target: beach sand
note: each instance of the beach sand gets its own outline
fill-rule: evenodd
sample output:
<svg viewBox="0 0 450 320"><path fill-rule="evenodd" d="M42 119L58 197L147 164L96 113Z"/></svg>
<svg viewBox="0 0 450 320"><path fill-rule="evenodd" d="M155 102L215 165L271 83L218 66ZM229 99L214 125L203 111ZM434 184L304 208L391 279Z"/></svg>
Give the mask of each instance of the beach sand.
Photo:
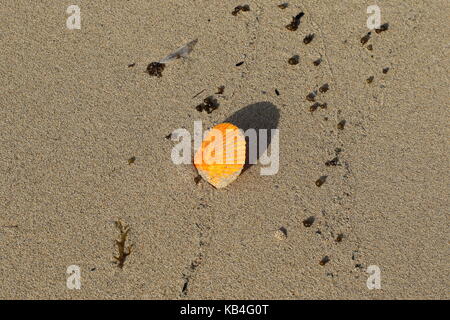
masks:
<svg viewBox="0 0 450 320"><path fill-rule="evenodd" d="M448 255L449 159L449 72L448 29L449 3L445 0L416 3L400 1L379 2L383 23L389 23L389 30L373 34L364 47L359 40L368 32L366 8L374 1L338 1L314 0L290 1L287 9L277 8L282 1L157 0L42 1L37 5L24 0L4 0L1 6L0 121L0 299L433 299L449 299ZM195 184L196 173L191 165L175 165L170 158L175 142L165 138L175 129L184 128L193 133L194 120L202 120L204 129L233 118L250 125L257 116L269 117L280 136L279 171L276 175L260 176L261 164L253 165L226 189L215 189L204 181ZM168 64L160 78L145 73L146 67L193 39L199 39L191 55ZM120 220L131 228L124 247L134 244L121 269L114 262L119 234L114 222ZM68 5L79 4L81 11L81 30L67 30ZM328 105L311 113L307 95L327 82L331 88L316 99ZM67 288L67 267L77 265L81 273L81 289ZM381 273L381 289L369 290L366 283L371 265L378 266ZM194 108L212 94L221 105L211 113L199 112ZM296 32L284 28L302 10L304 15ZM231 15L235 6L249 3L251 11ZM299 54L299 65L290 65L287 59ZM309 34L316 35L307 46L302 40ZM324 185L316 187L316 180L327 175ZM337 165L324 165L338 155ZM219 85L225 87L224 94L215 94ZM337 128L342 119L346 121L343 130ZM273 113L258 115L258 108ZM303 222L313 216L312 226ZM312 63L321 57L319 67Z"/></svg>

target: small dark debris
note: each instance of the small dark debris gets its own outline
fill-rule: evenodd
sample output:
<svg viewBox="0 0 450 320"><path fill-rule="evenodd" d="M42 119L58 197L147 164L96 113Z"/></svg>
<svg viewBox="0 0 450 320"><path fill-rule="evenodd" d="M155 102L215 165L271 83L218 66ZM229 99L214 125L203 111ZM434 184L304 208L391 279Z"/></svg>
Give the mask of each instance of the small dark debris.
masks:
<svg viewBox="0 0 450 320"><path fill-rule="evenodd" d="M187 278L186 276L185 281L182 288L182 293L183 295L187 295L188 288L189 278Z"/></svg>
<svg viewBox="0 0 450 320"><path fill-rule="evenodd" d="M164 137L169 140L171 139L172 135L172 133L169 134Z"/></svg>
<svg viewBox="0 0 450 320"><path fill-rule="evenodd" d="M284 227L280 227L279 230L280 231L287 237L287 229Z"/></svg>
<svg viewBox="0 0 450 320"><path fill-rule="evenodd" d="M303 225L306 227L311 227L315 220L315 217L311 216L311 217L306 218L308 219L303 220Z"/></svg>
<svg viewBox="0 0 450 320"><path fill-rule="evenodd" d="M300 12L299 14L292 18L292 20L290 24L286 25L286 28L291 31L296 31L298 28L300 24L300 19L304 16L304 12Z"/></svg>
<svg viewBox="0 0 450 320"><path fill-rule="evenodd" d="M373 45L371 44L370 43L367 47L368 50L371 51L373 50Z"/></svg>
<svg viewBox="0 0 450 320"><path fill-rule="evenodd" d="M329 262L330 260L331 259L327 256L323 257L322 260L318 263L322 266L323 266Z"/></svg>
<svg viewBox="0 0 450 320"><path fill-rule="evenodd" d="M210 96L206 98L205 98L203 103L200 104L196 106L196 110L200 112L201 112L204 110L209 114L211 113L219 107L219 102L218 104L217 99L215 99L211 96Z"/></svg>
<svg viewBox="0 0 450 320"><path fill-rule="evenodd" d="M283 4L279 4L278 7L281 9L286 9L287 8L289 4L287 3L281 3Z"/></svg>
<svg viewBox="0 0 450 320"><path fill-rule="evenodd" d="M314 39L315 35L314 34L310 34L306 36L303 40L304 44L308 44Z"/></svg>
<svg viewBox="0 0 450 320"><path fill-rule="evenodd" d="M192 99L196 98L196 97L205 91L207 89L204 89L202 90L192 97Z"/></svg>
<svg viewBox="0 0 450 320"><path fill-rule="evenodd" d="M339 148L335 148L335 153L336 155L340 154L343 150L344 149Z"/></svg>
<svg viewBox="0 0 450 320"><path fill-rule="evenodd" d="M299 57L300 59L299 55L296 55L292 56L290 59L289 57L288 63L291 65L297 65L299 62Z"/></svg>
<svg viewBox="0 0 450 320"><path fill-rule="evenodd" d="M280 93L278 89L275 89L275 92L278 97L280 94Z"/></svg>
<svg viewBox="0 0 450 320"><path fill-rule="evenodd" d="M313 112L317 110L321 105L319 102L318 102L314 103L314 104L310 106L310 112Z"/></svg>
<svg viewBox="0 0 450 320"><path fill-rule="evenodd" d="M223 94L225 89L225 86L222 86L218 87L218 92L215 93L217 94Z"/></svg>
<svg viewBox="0 0 450 320"><path fill-rule="evenodd" d="M316 93L316 92L312 92L310 93L306 96L306 100L311 101L309 102L313 102L315 101Z"/></svg>
<svg viewBox="0 0 450 320"><path fill-rule="evenodd" d="M323 233L319 230L318 229L315 233L319 235L320 235Z"/></svg>
<svg viewBox="0 0 450 320"><path fill-rule="evenodd" d="M328 105L327 103L321 103L320 105L321 109L327 109Z"/></svg>
<svg viewBox="0 0 450 320"><path fill-rule="evenodd" d="M325 164L327 166L337 166L339 162L339 161L338 157L336 157L331 160L326 161Z"/></svg>
<svg viewBox="0 0 450 320"><path fill-rule="evenodd" d="M345 236L341 233L340 235L339 233L335 241L338 242L336 243L342 242L342 241L344 237Z"/></svg>
<svg viewBox="0 0 450 320"><path fill-rule="evenodd" d="M363 267L362 264L355 264L355 268L360 269L364 268Z"/></svg>
<svg viewBox="0 0 450 320"><path fill-rule="evenodd" d="M136 157L132 156L134 157L129 158L128 161L129 166L130 165L134 163L136 159Z"/></svg>
<svg viewBox="0 0 450 320"><path fill-rule="evenodd" d="M319 92L324 93L328 91L329 90L329 86L327 82L326 84L322 85L319 89Z"/></svg>
<svg viewBox="0 0 450 320"><path fill-rule="evenodd" d="M95 271L97 269L94 267L89 270L91 271Z"/></svg>
<svg viewBox="0 0 450 320"><path fill-rule="evenodd" d="M151 77L152 76L162 77L162 73L165 67L165 63L153 62L147 66L147 71Z"/></svg>
<svg viewBox="0 0 450 320"><path fill-rule="evenodd" d="M382 32L387 31L389 28L389 24L387 23L384 24L379 27L381 28L375 29L375 32L378 34Z"/></svg>
<svg viewBox="0 0 450 320"><path fill-rule="evenodd" d="M314 66L319 66L322 61L322 59L320 58L318 59L313 62Z"/></svg>
<svg viewBox="0 0 450 320"><path fill-rule="evenodd" d="M232 12L232 15L237 16L237 15L240 11L247 12L245 11L250 11L250 6L248 5L238 5L237 8L236 6Z"/></svg>
<svg viewBox="0 0 450 320"><path fill-rule="evenodd" d="M134 67L136 64L137 63L132 63L128 65L128 68Z"/></svg>
<svg viewBox="0 0 450 320"><path fill-rule="evenodd" d="M317 187L320 187L326 182L327 176L321 176L315 183Z"/></svg>
<svg viewBox="0 0 450 320"><path fill-rule="evenodd" d="M199 175L195 177L194 180L195 184L198 185L199 183L202 179L203 178Z"/></svg>
<svg viewBox="0 0 450 320"><path fill-rule="evenodd" d="M383 68L383 72L382 70L383 74L387 74L390 68L388 67Z"/></svg>
<svg viewBox="0 0 450 320"><path fill-rule="evenodd" d="M244 64L244 61L242 61L238 63L237 62L236 67L238 67Z"/></svg>
<svg viewBox="0 0 450 320"><path fill-rule="evenodd" d="M370 77L366 79L366 82L369 84L373 82L374 78L374 76L370 76Z"/></svg>
<svg viewBox="0 0 450 320"><path fill-rule="evenodd" d="M371 32L369 32L364 36L362 37L360 41L362 45L365 45L369 40L371 36Z"/></svg>
<svg viewBox="0 0 450 320"><path fill-rule="evenodd" d="M338 123L337 128L340 130L344 130L345 124L346 124L346 120L342 120Z"/></svg>
<svg viewBox="0 0 450 320"><path fill-rule="evenodd" d="M118 219L115 223L116 227L119 231L120 233L120 238L115 241L118 248L118 254L117 256L113 256L118 267L122 269L126 260L127 256L131 254L133 246L133 244L129 245L126 248L126 243L129 231L130 231L130 227L119 220Z"/></svg>

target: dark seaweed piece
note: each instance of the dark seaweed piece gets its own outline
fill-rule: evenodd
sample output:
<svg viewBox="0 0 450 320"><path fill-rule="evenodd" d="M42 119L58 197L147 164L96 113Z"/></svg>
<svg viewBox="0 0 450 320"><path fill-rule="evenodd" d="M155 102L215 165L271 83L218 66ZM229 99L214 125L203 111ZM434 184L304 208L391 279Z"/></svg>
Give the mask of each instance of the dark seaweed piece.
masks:
<svg viewBox="0 0 450 320"><path fill-rule="evenodd" d="M321 187L325 182L327 178L327 176L321 176L315 183L317 187Z"/></svg>
<svg viewBox="0 0 450 320"><path fill-rule="evenodd" d="M344 238L344 234L340 233L340 235L339 233L335 241L338 242L336 243L342 242L343 238Z"/></svg>
<svg viewBox="0 0 450 320"><path fill-rule="evenodd" d="M287 8L289 4L287 3L281 3L283 4L279 4L278 7L281 9L286 9Z"/></svg>
<svg viewBox="0 0 450 320"><path fill-rule="evenodd" d="M390 68L388 67L383 68L383 72L382 70L383 74L387 74Z"/></svg>
<svg viewBox="0 0 450 320"><path fill-rule="evenodd" d="M147 66L147 71L151 77L152 76L162 77L162 73L165 67L165 63L153 62Z"/></svg>
<svg viewBox="0 0 450 320"><path fill-rule="evenodd" d="M312 92L310 93L306 96L306 100L311 101L309 102L313 102L315 101L316 93L316 92Z"/></svg>
<svg viewBox="0 0 450 320"><path fill-rule="evenodd" d="M319 102L318 102L314 103L314 104L310 106L310 112L313 112L317 110L321 105Z"/></svg>
<svg viewBox="0 0 450 320"><path fill-rule="evenodd" d="M339 161L338 157L335 157L331 160L329 160L325 162L325 165L328 166L337 166L339 162Z"/></svg>
<svg viewBox="0 0 450 320"><path fill-rule="evenodd" d="M244 64L244 61L242 61L238 63L237 62L236 67L238 67Z"/></svg>
<svg viewBox="0 0 450 320"><path fill-rule="evenodd" d="M303 40L304 44L308 44L314 39L315 35L314 34L310 34L306 36Z"/></svg>
<svg viewBox="0 0 450 320"><path fill-rule="evenodd" d="M328 91L329 89L329 84L327 83L323 85L319 88L319 92L324 93Z"/></svg>
<svg viewBox="0 0 450 320"><path fill-rule="evenodd" d="M137 63L132 63L128 65L128 68L134 67L136 64Z"/></svg>
<svg viewBox="0 0 450 320"><path fill-rule="evenodd" d="M292 31L296 31L298 28L300 24L300 19L304 16L304 12L300 12L299 14L292 18L292 19L291 23L285 26L288 30Z"/></svg>
<svg viewBox="0 0 450 320"><path fill-rule="evenodd" d="M370 44L367 46L367 50L372 51L373 50L373 46L374 45Z"/></svg>
<svg viewBox="0 0 450 320"><path fill-rule="evenodd" d="M318 263L322 266L323 266L329 262L330 260L331 259L327 256L323 257L322 260Z"/></svg>
<svg viewBox="0 0 450 320"><path fill-rule="evenodd" d="M370 76L370 77L366 79L366 82L370 84L371 83L373 82L374 78L374 76Z"/></svg>
<svg viewBox="0 0 450 320"><path fill-rule="evenodd" d="M118 255L114 256L115 262L119 268L123 268L127 256L131 254L131 249L132 251L133 244L130 245L125 248L125 244L127 240L128 234L130 230L130 226L124 225L122 221L118 220L115 223L117 229L118 229L120 233L120 237L117 241L116 239L116 244L118 248Z"/></svg>
<svg viewBox="0 0 450 320"><path fill-rule="evenodd" d="M296 55L292 56L290 59L289 57L288 63L291 65L297 65L299 62L299 57L300 59L299 55Z"/></svg>
<svg viewBox="0 0 450 320"><path fill-rule="evenodd" d="M134 157L129 158L128 161L129 166L130 165L134 163L136 159L136 157L132 156Z"/></svg>
<svg viewBox="0 0 450 320"><path fill-rule="evenodd" d="M219 107L219 103L217 101L213 96L210 96L206 98L202 101L204 102L196 106L196 110L200 112L201 112L204 110L209 114L211 113Z"/></svg>
<svg viewBox="0 0 450 320"><path fill-rule="evenodd" d="M362 45L365 45L369 40L371 36L371 32L369 32L364 36L362 37L360 41Z"/></svg>
<svg viewBox="0 0 450 320"><path fill-rule="evenodd" d="M346 124L346 120L342 120L338 123L337 128L340 130L344 130L345 124Z"/></svg>
<svg viewBox="0 0 450 320"><path fill-rule="evenodd" d="M281 93L277 90L279 89L275 89L275 92L278 97L280 94Z"/></svg>
<svg viewBox="0 0 450 320"><path fill-rule="evenodd" d="M379 27L381 28L375 29L375 32L378 34L382 32L387 31L389 28L389 24L387 23L384 24Z"/></svg>
<svg viewBox="0 0 450 320"><path fill-rule="evenodd" d="M217 94L223 94L225 89L225 86L222 86L218 87L218 92L215 93Z"/></svg>
<svg viewBox="0 0 450 320"><path fill-rule="evenodd" d="M250 6L248 5L238 5L237 8L236 6L232 12L232 15L236 16L240 11L246 12L244 11L250 11Z"/></svg>
<svg viewBox="0 0 450 320"><path fill-rule="evenodd" d="M307 218L308 219L303 220L303 225L306 227L311 227L315 220L315 217L311 216Z"/></svg>
<svg viewBox="0 0 450 320"><path fill-rule="evenodd" d="M313 62L314 66L319 66L322 61L322 59L320 58L318 59Z"/></svg>

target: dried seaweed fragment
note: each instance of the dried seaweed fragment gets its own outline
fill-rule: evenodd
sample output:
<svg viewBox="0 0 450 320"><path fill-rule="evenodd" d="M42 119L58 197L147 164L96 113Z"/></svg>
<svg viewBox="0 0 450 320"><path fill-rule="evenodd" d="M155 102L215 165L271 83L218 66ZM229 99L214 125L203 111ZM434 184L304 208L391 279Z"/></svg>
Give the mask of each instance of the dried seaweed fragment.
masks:
<svg viewBox="0 0 450 320"><path fill-rule="evenodd" d="M314 34L310 34L306 36L305 37L303 40L304 44L308 44L314 39L315 35Z"/></svg>
<svg viewBox="0 0 450 320"><path fill-rule="evenodd" d="M165 67L165 64L157 62L151 62L147 67L147 71L151 77L152 76L162 77L162 73Z"/></svg>
<svg viewBox="0 0 450 320"><path fill-rule="evenodd" d="M250 11L250 6L248 5L238 5L237 8L236 6L232 12L232 15L237 16L237 15L240 11L247 12L245 11Z"/></svg>
<svg viewBox="0 0 450 320"><path fill-rule="evenodd" d="M301 18L304 16L304 12L300 12L299 14L292 18L292 19L291 23L285 26L286 28L287 29L291 31L296 31L298 28L299 27Z"/></svg>
<svg viewBox="0 0 450 320"><path fill-rule="evenodd" d="M114 262L116 263L118 267L122 269L126 260L127 256L131 254L131 249L132 251L133 244L129 245L126 248L126 243L129 231L130 231L130 227L129 226L124 224L121 220L117 220L115 223L116 228L118 229L120 233L120 238L115 241L118 248L118 255L113 257L115 260Z"/></svg>
<svg viewBox="0 0 450 320"><path fill-rule="evenodd" d="M378 34L382 32L387 31L389 28L389 24L387 23L384 24L379 27L381 28L375 29L375 32Z"/></svg>
<svg viewBox="0 0 450 320"><path fill-rule="evenodd" d="M369 41L371 36L371 32L369 32L364 36L362 37L360 41L362 45L364 45Z"/></svg>
<svg viewBox="0 0 450 320"><path fill-rule="evenodd" d="M297 65L299 63L299 59L300 59L299 55L296 55L292 56L292 57L288 59L288 63L291 65Z"/></svg>
<svg viewBox="0 0 450 320"><path fill-rule="evenodd" d="M219 107L219 103L217 101L213 96L210 96L206 98L202 101L204 102L196 106L196 110L200 112L204 111L204 110L209 114L211 113Z"/></svg>
<svg viewBox="0 0 450 320"><path fill-rule="evenodd" d="M277 6L281 9L285 9L290 5L288 3L282 3Z"/></svg>

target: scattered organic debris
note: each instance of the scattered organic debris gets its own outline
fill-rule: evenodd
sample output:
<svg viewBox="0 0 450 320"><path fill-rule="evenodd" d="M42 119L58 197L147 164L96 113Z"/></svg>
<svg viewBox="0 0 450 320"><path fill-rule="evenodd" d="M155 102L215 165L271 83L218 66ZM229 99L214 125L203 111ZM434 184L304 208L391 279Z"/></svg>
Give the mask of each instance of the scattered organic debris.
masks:
<svg viewBox="0 0 450 320"><path fill-rule="evenodd" d="M291 65L297 65L299 62L299 57L300 59L299 55L296 55L292 56L290 59L289 57L288 63Z"/></svg>
<svg viewBox="0 0 450 320"><path fill-rule="evenodd" d="M383 74L387 74L390 68L388 67L383 68L383 72L382 70Z"/></svg>
<svg viewBox="0 0 450 320"><path fill-rule="evenodd" d="M195 98L206 90L207 89L204 89L202 90L192 97L194 99Z"/></svg>
<svg viewBox="0 0 450 320"><path fill-rule="evenodd" d="M171 133L167 135L164 137L169 140L172 138L172 133Z"/></svg>
<svg viewBox="0 0 450 320"><path fill-rule="evenodd" d="M296 31L298 28L300 24L300 19L304 16L304 12L300 12L299 14L292 18L292 19L291 23L285 26L288 30L292 31Z"/></svg>
<svg viewBox="0 0 450 320"><path fill-rule="evenodd" d="M346 120L342 120L338 123L337 128L340 130L344 130L345 124L346 124Z"/></svg>
<svg viewBox="0 0 450 320"><path fill-rule="evenodd" d="M319 88L319 92L324 93L328 91L329 89L329 84L327 83L323 85Z"/></svg>
<svg viewBox="0 0 450 320"><path fill-rule="evenodd" d="M167 63L171 62L182 57L184 57L188 56L193 49L195 45L198 41L198 39L196 39L179 48L162 59L158 62L151 62L147 67L147 72L152 76L162 77L162 73Z"/></svg>
<svg viewBox="0 0 450 320"><path fill-rule="evenodd" d="M321 176L315 183L317 187L321 187L325 182L327 178L327 176Z"/></svg>
<svg viewBox="0 0 450 320"><path fill-rule="evenodd" d="M242 61L238 63L237 62L236 67L238 67L244 64L244 61Z"/></svg>
<svg viewBox="0 0 450 320"><path fill-rule="evenodd" d="M280 93L278 89L275 89L275 92L278 97L280 94Z"/></svg>
<svg viewBox="0 0 450 320"><path fill-rule="evenodd" d="M329 160L325 162L325 165L328 166L337 166L339 164L339 160L338 157L335 157L331 160Z"/></svg>
<svg viewBox="0 0 450 320"><path fill-rule="evenodd" d="M316 94L317 96L316 92L312 92L310 93L306 96L306 100L311 101L309 102L314 102L315 100Z"/></svg>
<svg viewBox="0 0 450 320"><path fill-rule="evenodd" d="M281 9L286 9L287 8L289 4L287 3L281 3L283 4L279 4L278 7Z"/></svg>
<svg viewBox="0 0 450 320"><path fill-rule="evenodd" d="M373 46L374 45L370 44L367 46L367 50L372 51L373 50Z"/></svg>
<svg viewBox="0 0 450 320"><path fill-rule="evenodd" d="M308 44L314 39L315 35L314 34L310 34L306 36L303 40L304 44Z"/></svg>
<svg viewBox="0 0 450 320"><path fill-rule="evenodd" d="M203 178L199 175L197 175L194 179L195 184L198 185L199 183L202 179Z"/></svg>
<svg viewBox="0 0 450 320"><path fill-rule="evenodd" d="M216 99L212 96L208 96L208 97L204 99L203 103L202 103L195 107L197 111L201 112L204 110L209 114L211 113L219 107L219 104Z"/></svg>
<svg viewBox="0 0 450 320"><path fill-rule="evenodd" d="M378 34L382 32L387 31L389 28L389 24L387 23L384 24L379 27L381 28L375 29L375 32Z"/></svg>
<svg viewBox="0 0 450 320"><path fill-rule="evenodd" d="M311 105L309 110L311 111L309 112L313 112L315 111L319 108L321 104L318 102L314 103L313 105Z"/></svg>
<svg viewBox="0 0 450 320"><path fill-rule="evenodd" d="M218 92L215 93L217 94L223 94L225 89L225 86L221 85L223 86L218 87Z"/></svg>
<svg viewBox="0 0 450 320"><path fill-rule="evenodd" d="M370 77L366 79L366 82L369 84L373 82L374 78L374 76L370 76Z"/></svg>
<svg viewBox="0 0 450 320"><path fill-rule="evenodd" d="M308 219L303 220L303 225L306 227L311 227L315 220L315 217L311 216L307 218Z"/></svg>
<svg viewBox="0 0 450 320"><path fill-rule="evenodd" d="M362 37L360 41L363 46L369 41L371 36L371 32L369 32L364 36Z"/></svg>
<svg viewBox="0 0 450 320"><path fill-rule="evenodd" d="M336 243L342 242L342 241L344 237L345 236L341 233L339 234L338 235L335 241L338 242Z"/></svg>
<svg viewBox="0 0 450 320"><path fill-rule="evenodd" d="M116 228L120 231L120 237L117 241L116 239L116 244L118 248L118 255L114 256L115 262L119 268L123 268L126 259L128 255L130 255L133 245L133 244L130 245L126 247L125 246L130 228L129 226L124 224L121 220L117 220L115 223Z"/></svg>
<svg viewBox="0 0 450 320"><path fill-rule="evenodd" d="M321 103L320 105L321 109L327 109L328 105L327 103Z"/></svg>
<svg viewBox="0 0 450 320"><path fill-rule="evenodd" d="M132 63L128 65L128 68L134 67L136 64L137 63Z"/></svg>
<svg viewBox="0 0 450 320"><path fill-rule="evenodd" d="M152 76L162 77L162 73L165 67L165 64L157 62L151 62L147 67L147 71L151 77Z"/></svg>
<svg viewBox="0 0 450 320"><path fill-rule="evenodd" d="M322 61L322 59L320 58L318 59L313 62L314 66L319 66Z"/></svg>
<svg viewBox="0 0 450 320"><path fill-rule="evenodd" d="M324 256L320 262L318 263L322 266L323 266L329 262L330 260L331 259L327 256Z"/></svg>
<svg viewBox="0 0 450 320"><path fill-rule="evenodd" d="M250 6L248 5L238 5L237 8L236 6L232 12L232 15L237 16L237 15L240 11L247 12L245 11L250 11Z"/></svg>
<svg viewBox="0 0 450 320"><path fill-rule="evenodd" d="M136 157L134 156L128 159L128 164L130 165L134 163L136 159Z"/></svg>
<svg viewBox="0 0 450 320"><path fill-rule="evenodd" d="M281 240L285 240L287 237L287 229L284 227L280 227L275 233L275 238L276 238L281 241Z"/></svg>

